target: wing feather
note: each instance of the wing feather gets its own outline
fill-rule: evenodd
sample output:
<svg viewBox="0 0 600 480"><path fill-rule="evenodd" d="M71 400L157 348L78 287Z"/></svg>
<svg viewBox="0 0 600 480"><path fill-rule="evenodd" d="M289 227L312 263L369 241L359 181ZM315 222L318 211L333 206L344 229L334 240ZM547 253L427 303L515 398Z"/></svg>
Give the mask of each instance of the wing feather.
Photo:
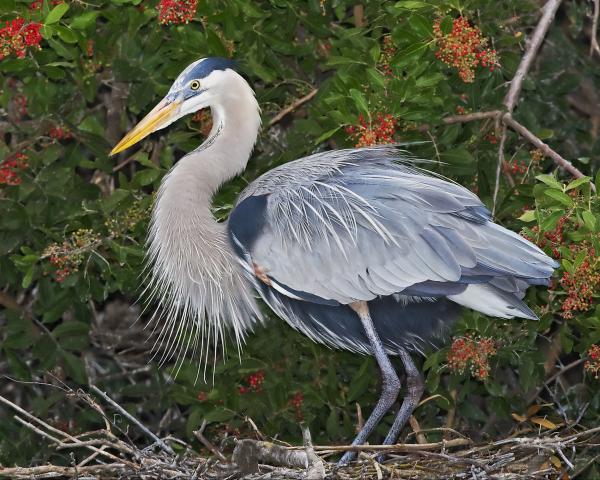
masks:
<svg viewBox="0 0 600 480"><path fill-rule="evenodd" d="M492 223L489 211L473 193L461 186L423 171L412 165L393 148L369 148L320 153L289 163L270 171L252 184L242 193L239 205L249 198L263 195L268 198L252 239L244 244L244 256L259 266L283 289L288 288L296 296L303 293L343 304L404 292L411 295L456 295L466 289L466 284L496 281L493 288L504 295L519 294L528 284L543 283L552 274L555 263L538 248L520 236ZM238 227L233 213L229 226L234 238Z"/></svg>

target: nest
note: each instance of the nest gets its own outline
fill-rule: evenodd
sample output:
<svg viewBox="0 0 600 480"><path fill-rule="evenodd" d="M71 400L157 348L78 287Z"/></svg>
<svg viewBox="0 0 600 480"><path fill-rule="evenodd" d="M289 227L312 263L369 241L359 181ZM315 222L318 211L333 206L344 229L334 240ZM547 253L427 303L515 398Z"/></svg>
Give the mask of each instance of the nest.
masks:
<svg viewBox="0 0 600 480"><path fill-rule="evenodd" d="M15 420L45 439L57 450L71 452L72 465L47 464L27 467L0 466L0 475L12 478L56 478L183 479L345 479L503 479L575 478L600 459L599 443L600 427L588 429L562 428L543 435L513 436L484 444L477 444L453 431L455 438L432 443L410 443L392 445L316 446L312 444L308 430L303 428L303 446L298 447L251 439L237 440L232 456L227 457L204 436L205 423L194 434L212 454L208 457L202 455L186 442L174 437L160 438L105 393L92 385L92 393L70 390L65 394L77 398L104 418L104 429L73 435L47 423L0 395L0 401L15 412ZM138 429L150 442L149 446L136 445L127 434L113 425L109 410L117 412L129 421L131 428ZM335 455L348 450L357 451L358 459L346 466L339 466L330 461Z"/></svg>

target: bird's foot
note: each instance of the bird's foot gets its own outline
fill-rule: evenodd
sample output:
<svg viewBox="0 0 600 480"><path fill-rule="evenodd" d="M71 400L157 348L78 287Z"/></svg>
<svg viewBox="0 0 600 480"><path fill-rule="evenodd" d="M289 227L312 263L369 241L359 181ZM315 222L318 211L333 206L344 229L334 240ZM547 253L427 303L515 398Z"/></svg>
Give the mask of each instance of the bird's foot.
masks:
<svg viewBox="0 0 600 480"><path fill-rule="evenodd" d="M357 453L353 451L348 451L346 452L345 452L341 459L337 462L337 466L345 466L356 459Z"/></svg>

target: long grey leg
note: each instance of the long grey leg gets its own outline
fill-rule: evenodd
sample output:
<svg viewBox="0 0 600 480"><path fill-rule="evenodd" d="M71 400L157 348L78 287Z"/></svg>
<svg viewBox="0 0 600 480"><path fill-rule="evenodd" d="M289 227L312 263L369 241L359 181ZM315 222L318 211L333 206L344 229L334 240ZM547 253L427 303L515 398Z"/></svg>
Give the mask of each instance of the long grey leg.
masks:
<svg viewBox="0 0 600 480"><path fill-rule="evenodd" d="M395 444L403 427L409 419L421 399L424 389L424 381L407 350L400 348L399 352L407 377L407 391L393 424L384 440L384 444L388 445Z"/></svg>
<svg viewBox="0 0 600 480"><path fill-rule="evenodd" d="M352 445L364 444L369 436L385 414L397 399L400 388L400 381L387 355L371 319L367 303L363 301L354 303L349 305L358 315L363 325L371 347L372 352L379 366L382 377L382 390L381 395L371 414L353 441ZM345 465L356 457L356 452L346 452L338 463L340 465Z"/></svg>

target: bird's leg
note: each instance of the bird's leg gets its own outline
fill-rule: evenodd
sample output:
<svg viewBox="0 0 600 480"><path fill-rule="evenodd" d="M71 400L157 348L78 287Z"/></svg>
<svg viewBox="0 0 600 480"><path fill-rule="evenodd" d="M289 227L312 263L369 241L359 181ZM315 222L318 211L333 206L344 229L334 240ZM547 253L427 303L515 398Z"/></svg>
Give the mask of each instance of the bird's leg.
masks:
<svg viewBox="0 0 600 480"><path fill-rule="evenodd" d="M402 404L392 425L383 443L387 445L395 444L403 427L409 419L420 400L424 390L424 382L420 373L414 363L408 351L400 346L399 355L403 363L407 378L407 392L403 400ZM380 455L377 460L381 462L382 458Z"/></svg>
<svg viewBox="0 0 600 480"><path fill-rule="evenodd" d="M387 355L371 319L368 306L366 302L362 301L348 304L357 314L361 321L370 344L372 353L378 363L382 376L382 390L381 395L371 414L353 441L352 445L364 444L369 436L385 414L397 399L400 388L400 381ZM354 459L356 452L347 451L337 464L344 465Z"/></svg>

